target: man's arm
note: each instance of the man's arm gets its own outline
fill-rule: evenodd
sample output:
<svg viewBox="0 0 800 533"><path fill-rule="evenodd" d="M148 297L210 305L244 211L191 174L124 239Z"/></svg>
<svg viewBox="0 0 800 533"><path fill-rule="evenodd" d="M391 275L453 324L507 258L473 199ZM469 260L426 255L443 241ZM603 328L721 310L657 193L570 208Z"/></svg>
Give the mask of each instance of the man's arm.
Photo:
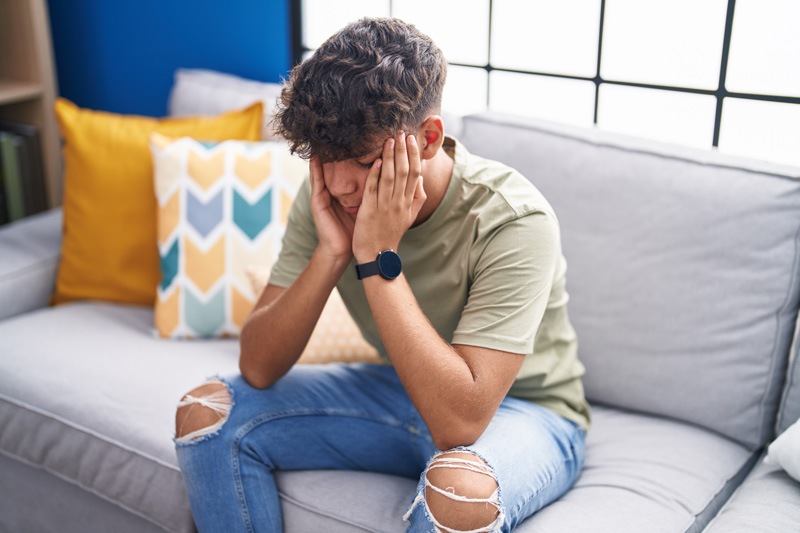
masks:
<svg viewBox="0 0 800 533"><path fill-rule="evenodd" d="M310 201L311 212L318 237L318 243L304 269L288 288L268 285L243 326L240 335L240 371L247 382L255 388L267 388L283 376L297 361L306 345L331 292L352 258L352 240L353 222L331 198L324 184L322 168L318 160L310 161L311 196Z"/></svg>
<svg viewBox="0 0 800 533"><path fill-rule="evenodd" d="M443 449L472 444L485 430L514 381L524 361L524 354L514 353L467 345L450 345L441 338L424 315L403 275L394 280L386 280L379 276L364 278L365 292L383 343L403 385L426 423L437 447ZM385 144L380 181L376 172L370 173L354 233L353 248L358 263L374 260L378 251L396 246L418 211L418 198L425 198L420 175L420 153L415 139L399 137ZM547 301L547 288L543 287L541 296ZM505 275L502 268L497 268L494 275Z"/></svg>
<svg viewBox="0 0 800 533"><path fill-rule="evenodd" d="M364 279L366 293L385 348L407 392L429 429L437 447L442 450L473 444L485 430L512 384L523 363L524 355L465 345L448 345L438 334L422 312L405 278L402 274L392 282L376 276Z"/></svg>
<svg viewBox="0 0 800 533"><path fill-rule="evenodd" d="M240 335L240 370L247 383L256 388L267 388L287 373L300 357L309 339L332 290L348 265L349 260L336 265L316 251L307 266L289 288L267 285L255 307L243 325Z"/></svg>

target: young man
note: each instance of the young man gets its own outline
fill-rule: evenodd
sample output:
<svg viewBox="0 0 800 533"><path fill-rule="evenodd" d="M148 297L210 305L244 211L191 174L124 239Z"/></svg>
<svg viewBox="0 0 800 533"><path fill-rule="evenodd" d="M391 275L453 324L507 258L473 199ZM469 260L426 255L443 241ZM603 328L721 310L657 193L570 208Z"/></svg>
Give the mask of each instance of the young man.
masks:
<svg viewBox="0 0 800 533"><path fill-rule="evenodd" d="M584 369L577 359L575 335L566 314L565 269L557 220L549 204L525 178L504 165L474 156L446 133L439 113L447 66L440 50L414 27L395 19L364 19L343 28L293 71L282 95L276 120L291 149L310 160L310 178L296 197L279 257L267 286L241 332L240 376L210 382L189 393L180 404L176 421L177 449L195 519L201 531L282 531L280 508L272 471L284 469L356 469L420 478L417 494L406 515L410 531L506 531L565 492L581 472L589 414L580 379ZM295 366L334 286L367 339L385 357L387 365L347 365Z"/></svg>

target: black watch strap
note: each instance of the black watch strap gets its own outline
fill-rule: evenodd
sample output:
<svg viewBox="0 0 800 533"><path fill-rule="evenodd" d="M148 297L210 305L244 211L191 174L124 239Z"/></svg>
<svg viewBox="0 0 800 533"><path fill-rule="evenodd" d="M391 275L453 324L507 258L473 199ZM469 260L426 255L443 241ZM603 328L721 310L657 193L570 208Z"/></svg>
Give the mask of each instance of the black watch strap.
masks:
<svg viewBox="0 0 800 533"><path fill-rule="evenodd" d="M362 264L360 265L356 264L355 267L357 278L359 280L375 275L379 274L378 260Z"/></svg>
<svg viewBox="0 0 800 533"><path fill-rule="evenodd" d="M379 253L377 259L374 261L362 264L356 264L355 268L357 277L358 281L359 280L378 274L385 279L392 280L398 277L402 271L402 263L397 253L392 248Z"/></svg>

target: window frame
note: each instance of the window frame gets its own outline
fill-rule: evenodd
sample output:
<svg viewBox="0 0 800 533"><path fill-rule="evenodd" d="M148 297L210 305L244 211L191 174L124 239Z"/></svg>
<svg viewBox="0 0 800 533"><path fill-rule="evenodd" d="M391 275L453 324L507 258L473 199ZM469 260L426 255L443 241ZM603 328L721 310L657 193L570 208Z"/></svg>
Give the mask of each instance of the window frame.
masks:
<svg viewBox="0 0 800 533"><path fill-rule="evenodd" d="M601 0L598 34L598 49L595 76L587 77L536 71L499 68L491 65L491 53L493 0L489 0L489 15L488 64L482 65L452 62L447 63L454 66L483 69L489 74L493 71L498 71L593 82L595 86L595 95L593 124L598 125L599 94L601 85L605 84L715 96L716 102L712 147L717 148L719 144L722 110L725 98L732 98L794 104L800 104L800 97L794 97L764 94L744 93L728 91L725 86L736 0L728 0L723 43L720 61L720 71L718 88L714 90L664 85L659 85L604 79L600 73L606 0ZM291 0L292 56L295 65L300 63L305 53L312 51L303 44L302 12L302 0ZM491 76L487 76L487 96L486 107L488 110L491 96ZM389 0L390 17L393 13L393 1Z"/></svg>

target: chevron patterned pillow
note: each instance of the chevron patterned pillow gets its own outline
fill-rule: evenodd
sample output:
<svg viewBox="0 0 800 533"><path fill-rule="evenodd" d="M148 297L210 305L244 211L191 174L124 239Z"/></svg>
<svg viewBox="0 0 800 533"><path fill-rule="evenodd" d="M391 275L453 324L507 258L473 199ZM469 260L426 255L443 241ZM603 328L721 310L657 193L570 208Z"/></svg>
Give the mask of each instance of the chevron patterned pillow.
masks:
<svg viewBox="0 0 800 533"><path fill-rule="evenodd" d="M220 338L237 336L259 295L254 293L246 271L251 264L269 268L277 258L290 206L299 187L308 172L307 164L299 158L291 155L285 143L235 141L205 142L186 137L175 139L154 132L150 139L158 213L157 229L162 278L158 286L155 307L155 335L164 338Z"/></svg>

